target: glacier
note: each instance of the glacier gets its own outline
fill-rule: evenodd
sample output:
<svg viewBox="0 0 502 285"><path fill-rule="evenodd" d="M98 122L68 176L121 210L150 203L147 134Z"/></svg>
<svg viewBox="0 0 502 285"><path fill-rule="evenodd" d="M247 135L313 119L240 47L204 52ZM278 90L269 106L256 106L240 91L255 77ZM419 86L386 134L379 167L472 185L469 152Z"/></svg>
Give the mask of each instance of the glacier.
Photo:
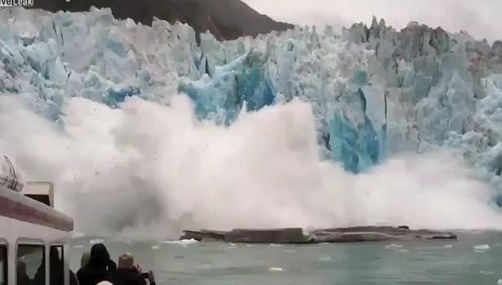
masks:
<svg viewBox="0 0 502 285"><path fill-rule="evenodd" d="M253 112L297 100L309 102L313 109L317 140L321 147L321 156L341 164L344 169L355 174L365 173L396 154L404 152L423 153L442 148L453 150L474 169L477 177L489 183L493 191L491 203L502 206L502 42L478 41L466 33L451 34L439 28L432 28L412 22L400 32L373 18L372 25L356 24L337 35L329 26L320 32L314 27L298 27L293 30L223 42L218 41L209 33L201 34L201 43L197 45L195 32L191 27L178 23L172 25L157 18L150 27L135 23L131 20L117 21L108 9L94 9L85 13L48 12L18 9L2 9L0 27L0 94L18 96L33 111L61 125L65 124L62 111L70 98L83 97L116 109L131 96L169 106L178 93L186 94L193 102L198 119L230 127L242 113Z"/></svg>

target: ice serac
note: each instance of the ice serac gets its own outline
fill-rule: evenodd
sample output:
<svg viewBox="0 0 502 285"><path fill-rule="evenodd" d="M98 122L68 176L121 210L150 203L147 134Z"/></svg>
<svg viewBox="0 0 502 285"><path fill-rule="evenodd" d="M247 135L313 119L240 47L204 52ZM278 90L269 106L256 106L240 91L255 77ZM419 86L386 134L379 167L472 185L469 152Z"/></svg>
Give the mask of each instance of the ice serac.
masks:
<svg viewBox="0 0 502 285"><path fill-rule="evenodd" d="M466 160L476 166L481 176L486 177L500 192L500 168L498 162L500 133L499 114L501 105L497 103L500 99L500 64L495 61L501 56L497 41L490 47L486 41L476 41L467 34L449 34L440 28L434 29L415 23L411 23L399 33L386 27L382 21L379 25L375 20L370 28L360 25L355 25L345 33L346 38L357 41L371 50L375 51L376 59L374 67L383 75L386 91L389 95L387 109L389 144L389 151L393 152L415 146L418 153L439 146L452 147L459 150ZM489 100L491 107L485 105Z"/></svg>
<svg viewBox="0 0 502 285"><path fill-rule="evenodd" d="M60 120L61 108L69 97L84 97L116 107L128 96L137 96L166 105L177 92L185 93L194 101L198 119L215 121L220 124L231 125L242 112L259 110L270 105L284 104L296 98L310 102L313 108L318 139L323 148L323 155L337 161L348 170L357 173L365 171L397 152L408 151L421 153L445 146L458 151L494 189L495 202L502 204L497 195L502 192L502 42L496 42L490 45L485 41L477 41L466 33L454 34L413 23L401 31L397 31L374 19L370 27L358 23L335 36L329 28L322 32L308 27L221 42L209 32L198 35L191 26L154 19L150 27L136 24L131 20L120 21L113 18L110 8L82 13L49 12L18 9L0 10L0 18L11 20L0 21L0 93L5 94L19 94L33 110L55 120Z"/></svg>
<svg viewBox="0 0 502 285"><path fill-rule="evenodd" d="M199 81L191 81L187 79L182 79L179 86L179 91L188 94L196 104L196 111L200 119L213 118L219 123L230 124L237 118L239 113L244 106L246 111L256 111L266 106L272 105L275 100L275 92L268 78L266 78L264 65L266 61L261 53L251 52L242 56L229 64L217 67L211 77L206 72Z"/></svg>

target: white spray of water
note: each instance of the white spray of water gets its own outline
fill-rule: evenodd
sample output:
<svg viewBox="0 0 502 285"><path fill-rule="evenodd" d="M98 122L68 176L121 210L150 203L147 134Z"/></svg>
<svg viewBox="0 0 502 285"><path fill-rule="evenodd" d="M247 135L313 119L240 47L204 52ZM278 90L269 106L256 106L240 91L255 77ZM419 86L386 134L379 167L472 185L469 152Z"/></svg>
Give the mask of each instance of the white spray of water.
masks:
<svg viewBox="0 0 502 285"><path fill-rule="evenodd" d="M474 179L462 162L447 154L439 153L396 157L366 174L356 176L348 173L335 163L320 160L311 105L299 101L272 107L250 114L242 114L236 123L229 127L216 126L209 122L200 122L195 119L193 107L187 96L174 96L170 108L136 98L128 99L120 109L111 109L104 105L79 98L70 99L64 110L64 129L27 110L16 98L0 97L0 149L12 158L27 179L49 179L55 181L57 207L75 217L79 231L100 235L120 232L125 235L176 236L183 228L206 228L227 229L239 227L322 227L377 224L404 224L414 227L470 229L489 228L502 228L500 216L488 207L489 188Z"/></svg>

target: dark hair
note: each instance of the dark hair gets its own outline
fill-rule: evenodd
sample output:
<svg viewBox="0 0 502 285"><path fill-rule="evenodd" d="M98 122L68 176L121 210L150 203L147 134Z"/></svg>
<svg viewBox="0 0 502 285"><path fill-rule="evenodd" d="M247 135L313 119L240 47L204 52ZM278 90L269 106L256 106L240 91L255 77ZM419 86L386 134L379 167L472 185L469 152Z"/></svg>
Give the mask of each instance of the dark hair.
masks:
<svg viewBox="0 0 502 285"><path fill-rule="evenodd" d="M88 264L90 266L97 268L106 268L110 260L110 255L105 245L100 243L98 244L94 244L91 249L90 254L90 258Z"/></svg>

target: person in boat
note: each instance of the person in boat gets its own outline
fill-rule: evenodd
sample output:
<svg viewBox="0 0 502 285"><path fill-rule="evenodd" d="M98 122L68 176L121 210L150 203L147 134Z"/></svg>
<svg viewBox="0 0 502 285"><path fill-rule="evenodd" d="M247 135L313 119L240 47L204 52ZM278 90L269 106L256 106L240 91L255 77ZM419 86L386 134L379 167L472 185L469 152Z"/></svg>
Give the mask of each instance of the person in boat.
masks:
<svg viewBox="0 0 502 285"><path fill-rule="evenodd" d="M80 260L81 266L81 268L83 268L88 264L90 257L90 252L84 252L81 257L81 262Z"/></svg>
<svg viewBox="0 0 502 285"><path fill-rule="evenodd" d="M107 281L111 282L112 279L112 275L116 269L115 263L111 260L109 252L104 244L96 244L91 247L89 262L77 272L77 278L80 285L95 285L102 281Z"/></svg>
<svg viewBox="0 0 502 285"><path fill-rule="evenodd" d="M153 272L149 271L147 274L143 273L140 266L134 264L134 257L129 253L124 253L119 257L118 264L118 268L113 275L112 282L115 285L147 285L145 278L149 280L150 285L155 285L155 277Z"/></svg>
<svg viewBox="0 0 502 285"><path fill-rule="evenodd" d="M80 285L77 278L75 273L70 269L69 271L70 285Z"/></svg>
<svg viewBox="0 0 502 285"><path fill-rule="evenodd" d="M63 275L64 266L63 261L59 257L58 252L56 248L51 247L49 254L50 272L50 285L64 285L64 273ZM34 277L33 284L36 285L41 285L45 284L45 258L38 268L36 273Z"/></svg>
<svg viewBox="0 0 502 285"><path fill-rule="evenodd" d="M64 285L64 263L58 252L57 248L51 247L49 253L50 275L50 285ZM43 262L42 264L38 269L34 278L34 285L41 284L45 284L45 267ZM70 285L78 285L78 281L73 271L69 269L69 277Z"/></svg>
<svg viewBox="0 0 502 285"><path fill-rule="evenodd" d="M19 260L17 263L17 285L30 285L32 284L32 280L30 278L27 273L26 265L23 261Z"/></svg>

